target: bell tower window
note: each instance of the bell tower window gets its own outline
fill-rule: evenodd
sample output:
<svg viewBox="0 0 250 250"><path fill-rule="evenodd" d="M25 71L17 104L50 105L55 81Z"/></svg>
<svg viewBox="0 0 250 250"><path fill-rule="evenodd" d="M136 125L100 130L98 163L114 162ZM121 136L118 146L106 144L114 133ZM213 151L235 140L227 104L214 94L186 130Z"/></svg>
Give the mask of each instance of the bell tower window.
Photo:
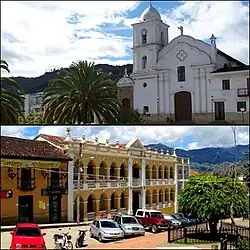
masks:
<svg viewBox="0 0 250 250"><path fill-rule="evenodd" d="M141 36L142 44L146 44L147 42L147 30L146 29L142 29L141 32Z"/></svg>
<svg viewBox="0 0 250 250"><path fill-rule="evenodd" d="M147 58L148 57L144 56L142 58L142 69L146 69L147 65Z"/></svg>

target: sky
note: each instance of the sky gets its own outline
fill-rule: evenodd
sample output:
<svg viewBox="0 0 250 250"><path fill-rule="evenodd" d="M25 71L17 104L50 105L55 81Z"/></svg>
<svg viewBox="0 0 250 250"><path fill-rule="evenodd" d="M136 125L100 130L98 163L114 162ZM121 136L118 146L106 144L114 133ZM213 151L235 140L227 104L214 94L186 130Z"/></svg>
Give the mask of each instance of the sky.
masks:
<svg viewBox="0 0 250 250"><path fill-rule="evenodd" d="M74 61L83 60L114 65L123 65L132 62L132 29L131 24L138 22L141 14L149 5L149 1L46 1L1 1L1 58L8 62L11 76L37 77L54 68L68 67ZM152 1L152 5L161 13L162 20L170 26L169 33L170 40L179 35L180 31L176 28L182 25L184 29L184 33L207 42L213 33L217 39L217 47L221 50L237 59L249 64L249 1Z"/></svg>
<svg viewBox="0 0 250 250"><path fill-rule="evenodd" d="M154 143L162 143L170 147L173 147L185 149L196 149L210 147L230 147L234 146L234 139L232 129L233 128L229 126L156 126L71 126L71 134L72 138L81 139L84 134L89 141L94 141L96 136L98 137L100 142L105 142L107 138L111 143L115 143L117 139L121 144L126 144L131 140L135 138L140 139L143 144L146 145ZM8 136L31 139L35 138L38 134L43 134L61 136L66 136L66 126L1 126L1 135ZM236 131L237 145L245 145L249 144L249 128L246 126L237 126Z"/></svg>

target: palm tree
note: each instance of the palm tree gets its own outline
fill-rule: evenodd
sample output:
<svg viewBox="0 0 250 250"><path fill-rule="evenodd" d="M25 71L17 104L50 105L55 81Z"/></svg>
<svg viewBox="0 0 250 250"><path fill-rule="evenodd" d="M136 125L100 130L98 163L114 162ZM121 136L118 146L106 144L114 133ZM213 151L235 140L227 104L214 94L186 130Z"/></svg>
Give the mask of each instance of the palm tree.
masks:
<svg viewBox="0 0 250 250"><path fill-rule="evenodd" d="M60 77L51 81L44 93L43 103L44 111L44 123L69 124L88 124L93 123L95 114L100 124L101 123L113 123L117 121L119 117L120 107L121 105L118 99L118 90L115 84L109 79L109 75L96 69L94 63L89 63L86 61L79 61L76 63L72 63L69 69L64 70L66 77Z"/></svg>
<svg viewBox="0 0 250 250"><path fill-rule="evenodd" d="M17 82L10 78L6 77L1 77L1 124L18 124L19 118L20 116L23 117L23 107L24 103L23 99L24 92L22 88ZM0 65L1 70L6 70L9 74L10 72L7 62L3 60L1 60Z"/></svg>

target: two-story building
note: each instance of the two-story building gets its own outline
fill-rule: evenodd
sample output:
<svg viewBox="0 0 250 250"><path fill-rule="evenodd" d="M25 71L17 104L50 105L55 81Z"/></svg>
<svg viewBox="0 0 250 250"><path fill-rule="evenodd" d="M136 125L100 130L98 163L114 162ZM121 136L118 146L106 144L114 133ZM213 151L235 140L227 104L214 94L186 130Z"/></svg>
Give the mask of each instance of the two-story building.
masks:
<svg viewBox="0 0 250 250"><path fill-rule="evenodd" d="M118 140L114 145L107 140L106 143L100 143L97 138L93 141L87 141L84 135L81 140L71 138L69 130L67 137L52 136L41 134L35 139L48 141L52 145L65 150L74 161L70 163L68 178L68 185L69 189L68 198L68 221L76 220L77 214L77 202L78 192L80 195L80 221L86 221L91 220L101 215L109 217L118 212L122 212L134 214L136 210L140 208L157 209L167 213L172 213L177 211L177 188L179 183L183 186L189 175L189 159L183 159L176 156L174 151L171 155L165 152L158 152L150 149L146 149L139 139L134 139L126 144L120 144ZM179 181L178 179L177 167L182 167L182 174Z"/></svg>
<svg viewBox="0 0 250 250"><path fill-rule="evenodd" d="M1 136L1 212L1 225L11 225L20 222L53 223L67 221L67 200L68 164L71 159L61 151L46 142L23 139L13 137Z"/></svg>

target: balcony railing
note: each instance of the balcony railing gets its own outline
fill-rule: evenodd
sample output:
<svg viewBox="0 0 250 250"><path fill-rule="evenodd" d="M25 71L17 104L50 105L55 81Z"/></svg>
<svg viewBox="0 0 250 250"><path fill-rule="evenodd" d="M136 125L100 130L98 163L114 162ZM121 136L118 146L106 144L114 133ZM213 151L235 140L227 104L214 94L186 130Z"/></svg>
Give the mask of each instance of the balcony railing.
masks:
<svg viewBox="0 0 250 250"><path fill-rule="evenodd" d="M96 187L95 182L95 180L89 180L87 181L88 187L89 188L95 188Z"/></svg>
<svg viewBox="0 0 250 250"><path fill-rule="evenodd" d="M117 209L111 209L110 211L111 217L115 216L117 212Z"/></svg>
<svg viewBox="0 0 250 250"><path fill-rule="evenodd" d="M107 181L105 180L101 180L100 183L100 187L107 187L108 185Z"/></svg>
<svg viewBox="0 0 250 250"><path fill-rule="evenodd" d="M109 186L113 187L117 187L118 185L118 181L116 180L110 180L110 184L112 184Z"/></svg>
<svg viewBox="0 0 250 250"><path fill-rule="evenodd" d="M142 179L138 178L134 179L133 178L132 184L133 182L133 186L141 186L142 184Z"/></svg>
<svg viewBox="0 0 250 250"><path fill-rule="evenodd" d="M250 92L250 89L248 88L240 88L238 89L237 90L237 96L240 97L245 97L249 96Z"/></svg>

